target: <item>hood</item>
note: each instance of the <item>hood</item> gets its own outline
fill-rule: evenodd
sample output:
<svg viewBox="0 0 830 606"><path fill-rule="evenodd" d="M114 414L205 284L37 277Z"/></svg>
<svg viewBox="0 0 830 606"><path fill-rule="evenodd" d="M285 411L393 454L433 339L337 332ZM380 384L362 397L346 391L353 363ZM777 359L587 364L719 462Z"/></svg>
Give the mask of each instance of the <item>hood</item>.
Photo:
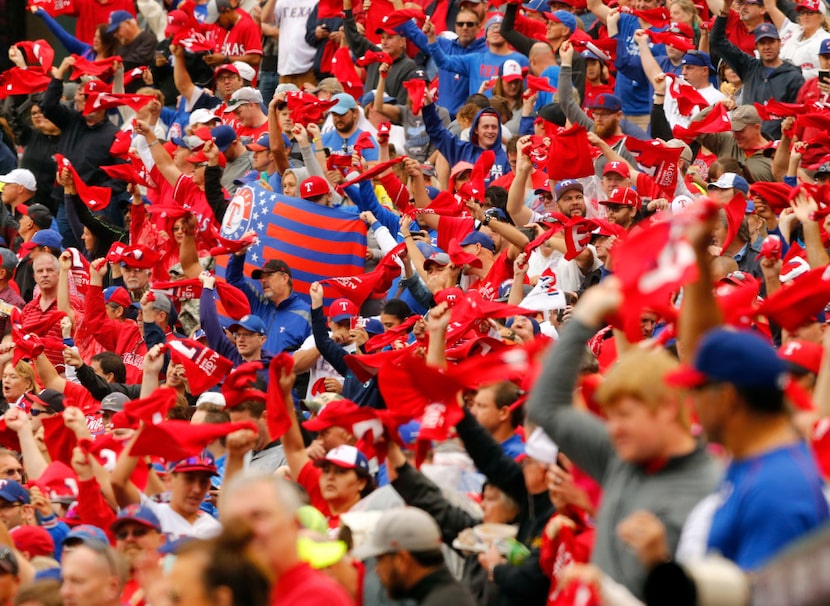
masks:
<svg viewBox="0 0 830 606"><path fill-rule="evenodd" d="M496 148L499 148L501 144L502 134L502 128L501 115L493 108L489 107L483 109L478 112L473 121L470 128L470 142L479 147L477 131L478 122L483 115L492 115L496 117L498 121L498 137L496 141Z"/></svg>

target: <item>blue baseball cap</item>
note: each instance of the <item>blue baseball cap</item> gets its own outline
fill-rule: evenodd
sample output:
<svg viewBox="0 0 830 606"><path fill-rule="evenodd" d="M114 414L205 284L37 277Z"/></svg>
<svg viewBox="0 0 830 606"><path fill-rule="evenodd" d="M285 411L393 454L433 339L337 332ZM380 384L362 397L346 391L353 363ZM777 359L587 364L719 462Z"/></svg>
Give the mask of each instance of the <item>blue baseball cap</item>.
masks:
<svg viewBox="0 0 830 606"><path fill-rule="evenodd" d="M581 182L574 179L567 179L559 182L555 188L555 197L557 201L566 193L569 191L575 191L584 192L584 188Z"/></svg>
<svg viewBox="0 0 830 606"><path fill-rule="evenodd" d="M109 545L109 539L105 532L99 527L88 524L82 524L72 529L65 537L62 544L63 547L92 542L97 542L105 545Z"/></svg>
<svg viewBox="0 0 830 606"><path fill-rule="evenodd" d="M544 12L543 14L546 19L550 21L554 21L565 25L570 31L572 34L577 28L577 24L575 16L571 13L565 10L558 10L554 12Z"/></svg>
<svg viewBox="0 0 830 606"><path fill-rule="evenodd" d="M254 141L246 145L246 149L253 151L264 151L270 149L270 136L267 132L259 135L259 137Z"/></svg>
<svg viewBox="0 0 830 606"><path fill-rule="evenodd" d="M622 110L622 103L620 98L610 93L603 93L596 96L590 106L590 109L606 109L612 111L617 112Z"/></svg>
<svg viewBox="0 0 830 606"><path fill-rule="evenodd" d="M385 328L378 318L370 318L364 326L364 329L368 334L373 335L381 334L385 332Z"/></svg>
<svg viewBox="0 0 830 606"><path fill-rule="evenodd" d="M62 237L60 233L51 229L37 231L32 238L33 243L39 246L45 246L53 249L60 250L62 247Z"/></svg>
<svg viewBox="0 0 830 606"><path fill-rule="evenodd" d="M755 44L762 39L773 39L780 40L780 36L777 28L772 23L762 23L755 28L754 33Z"/></svg>
<svg viewBox="0 0 830 606"><path fill-rule="evenodd" d="M107 33L112 33L116 31L120 25L122 23L131 19L136 19L133 15L127 11L123 10L117 10L110 13L108 21Z"/></svg>
<svg viewBox="0 0 830 606"><path fill-rule="evenodd" d="M496 25L500 25L503 21L503 15L497 13L492 16L486 21L484 31L486 32L491 26Z"/></svg>
<svg viewBox="0 0 830 606"><path fill-rule="evenodd" d="M830 55L830 38L822 40L819 51L818 55Z"/></svg>
<svg viewBox="0 0 830 606"><path fill-rule="evenodd" d="M483 247L495 253L496 249L495 243L490 236L478 231L470 231L460 243L461 248L462 247L475 244L479 244Z"/></svg>
<svg viewBox="0 0 830 606"><path fill-rule="evenodd" d="M327 453L325 458L315 462L315 465L320 466L330 463L345 469L353 469L359 474L369 476L370 474L369 462L366 456L354 446L348 445L342 445L334 448Z"/></svg>
<svg viewBox="0 0 830 606"><path fill-rule="evenodd" d="M119 511L116 519L110 524L110 531L115 534L120 527L127 523L136 523L161 532L162 530L160 521L156 515L149 507L136 504L131 504Z"/></svg>
<svg viewBox="0 0 830 606"><path fill-rule="evenodd" d="M712 72L716 71L711 61L711 58L709 54L702 51L694 50L686 53L682 58L681 65L686 65L706 67Z"/></svg>
<svg viewBox="0 0 830 606"><path fill-rule="evenodd" d="M0 480L0 499L1 499L10 503L20 503L29 504L30 500L28 492L23 487L20 483L14 480Z"/></svg>
<svg viewBox="0 0 830 606"><path fill-rule="evenodd" d="M237 140L238 136L235 130L230 125L220 125L210 130L210 133L217 146L221 152L225 152L233 142Z"/></svg>
<svg viewBox="0 0 830 606"><path fill-rule="evenodd" d="M747 195L749 191L749 184L743 177L735 173L724 173L714 182L707 185L707 190L716 189L728 189L733 188L740 191L745 195Z"/></svg>
<svg viewBox="0 0 830 606"><path fill-rule="evenodd" d="M523 4L522 8L527 11L538 12L543 12L543 9L547 7L547 0L529 0Z"/></svg>
<svg viewBox="0 0 830 606"><path fill-rule="evenodd" d="M346 93L340 93L333 96L331 99L338 102L329 111L338 115L345 115L348 111L356 109L357 106L354 98L350 95Z"/></svg>
<svg viewBox="0 0 830 606"><path fill-rule="evenodd" d="M229 330L232 332L241 327L247 330L264 336L267 332L266 327L262 319L257 316L252 314L249 314L242 317L239 321L234 323L229 326Z"/></svg>
<svg viewBox="0 0 830 606"><path fill-rule="evenodd" d="M717 328L706 334L701 340L691 366L684 365L666 376L665 381L669 384L677 387L690 388L700 387L710 382L729 383L739 387L764 388L782 390L786 380L786 367L774 348L764 339L754 332Z"/></svg>

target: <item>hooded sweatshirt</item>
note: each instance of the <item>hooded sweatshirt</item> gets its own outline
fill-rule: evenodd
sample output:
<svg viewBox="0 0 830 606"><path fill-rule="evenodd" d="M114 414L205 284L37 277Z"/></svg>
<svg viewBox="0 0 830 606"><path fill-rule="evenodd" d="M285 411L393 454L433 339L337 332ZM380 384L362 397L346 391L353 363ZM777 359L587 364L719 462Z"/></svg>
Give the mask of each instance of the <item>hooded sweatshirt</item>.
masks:
<svg viewBox="0 0 830 606"><path fill-rule="evenodd" d="M489 178L485 179L485 185L511 171L507 156L502 145L502 127L499 113L493 108L484 108L475 117L470 128L470 142L463 141L453 135L443 126L435 105L429 104L423 107L422 113L428 134L436 148L445 156L451 167L457 163L463 161L474 163L486 149L492 149L495 153L495 160L490 172ZM479 120L484 115L496 116L498 122L498 134L495 144L492 148L483 148L478 143L477 129Z"/></svg>

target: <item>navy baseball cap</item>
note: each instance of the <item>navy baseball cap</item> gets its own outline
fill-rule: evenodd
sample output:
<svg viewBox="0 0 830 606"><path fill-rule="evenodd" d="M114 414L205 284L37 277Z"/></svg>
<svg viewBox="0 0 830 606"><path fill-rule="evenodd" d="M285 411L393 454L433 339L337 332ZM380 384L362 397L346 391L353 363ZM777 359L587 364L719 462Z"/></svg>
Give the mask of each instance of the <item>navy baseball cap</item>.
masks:
<svg viewBox="0 0 830 606"><path fill-rule="evenodd" d="M527 0L522 6L523 9L527 11L538 12L542 12L547 6L547 0Z"/></svg>
<svg viewBox="0 0 830 606"><path fill-rule="evenodd" d="M555 197L557 201L566 193L569 191L575 191L584 192L584 188L581 182L574 179L561 180L556 186L555 191Z"/></svg>
<svg viewBox="0 0 830 606"><path fill-rule="evenodd" d="M210 130L210 133L220 151L225 152L238 137L236 132L230 125L220 125Z"/></svg>
<svg viewBox="0 0 830 606"><path fill-rule="evenodd" d="M754 332L717 328L706 334L700 342L692 366L684 365L667 375L665 379L668 384L678 387L691 389L711 383L728 383L739 387L762 388L782 390L786 380L786 367L774 348L764 339Z"/></svg>
<svg viewBox="0 0 830 606"><path fill-rule="evenodd" d="M694 50L686 53L682 58L681 65L699 66L708 68L710 71L715 72L716 70L712 64L710 55L702 51Z"/></svg>
<svg viewBox="0 0 830 606"><path fill-rule="evenodd" d="M755 28L754 33L754 39L756 43L762 39L774 39L779 40L780 36L777 28L772 23L762 23Z"/></svg>
<svg viewBox="0 0 830 606"><path fill-rule="evenodd" d="M716 189L728 189L733 188L747 195L749 191L749 184L743 177L735 173L724 173L714 182L707 185L707 190Z"/></svg>
<svg viewBox="0 0 830 606"><path fill-rule="evenodd" d="M830 38L822 40L819 51L818 55L830 55Z"/></svg>
<svg viewBox="0 0 830 606"><path fill-rule="evenodd" d="M470 231L460 243L461 248L462 247L475 244L478 244L494 253L496 249L495 244L491 237L478 231Z"/></svg>
<svg viewBox="0 0 830 606"><path fill-rule="evenodd" d="M66 536L63 541L62 546L64 547L82 544L92 542L97 542L105 545L109 545L109 539L104 531L99 527L88 524L82 524L72 529Z"/></svg>
<svg viewBox="0 0 830 606"><path fill-rule="evenodd" d="M114 33L122 23L135 18L132 14L125 10L117 10L110 13L108 21L107 33Z"/></svg>
<svg viewBox="0 0 830 606"><path fill-rule="evenodd" d="M30 500L28 492L23 487L20 483L14 480L0 480L0 499L1 499L10 503L20 503L29 504Z"/></svg>
<svg viewBox="0 0 830 606"><path fill-rule="evenodd" d="M265 335L267 331L266 327L262 319L257 316L252 314L249 314L242 317L239 321L234 323L229 326L229 330L232 332L241 327L251 332L261 335Z"/></svg>
<svg viewBox="0 0 830 606"><path fill-rule="evenodd" d="M617 112L622 110L622 102L620 98L610 93L603 93L596 96L590 106L590 109L604 109Z"/></svg>
<svg viewBox="0 0 830 606"><path fill-rule="evenodd" d="M149 507L136 504L132 504L120 510L116 519L110 524L110 531L115 534L120 527L127 523L134 523L142 525L160 532L162 531L161 524L157 516Z"/></svg>

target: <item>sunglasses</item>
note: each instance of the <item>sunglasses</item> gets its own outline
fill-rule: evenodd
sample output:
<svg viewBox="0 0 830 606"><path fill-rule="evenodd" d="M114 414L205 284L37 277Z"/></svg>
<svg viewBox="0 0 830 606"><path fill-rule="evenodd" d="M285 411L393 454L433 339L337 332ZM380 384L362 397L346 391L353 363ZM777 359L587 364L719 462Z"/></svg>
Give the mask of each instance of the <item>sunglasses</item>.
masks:
<svg viewBox="0 0 830 606"><path fill-rule="evenodd" d="M115 533L118 540L125 540L131 536L135 538L141 538L145 536L150 532L148 528L139 526L131 529L122 528L117 532Z"/></svg>
<svg viewBox="0 0 830 606"><path fill-rule="evenodd" d="M48 408L46 409L38 409L32 408L30 411L31 416L36 417L42 414L56 414L54 410Z"/></svg>
<svg viewBox="0 0 830 606"><path fill-rule="evenodd" d="M456 24L457 27L465 27L470 28L477 27L478 23L474 22L464 21L457 21Z"/></svg>

